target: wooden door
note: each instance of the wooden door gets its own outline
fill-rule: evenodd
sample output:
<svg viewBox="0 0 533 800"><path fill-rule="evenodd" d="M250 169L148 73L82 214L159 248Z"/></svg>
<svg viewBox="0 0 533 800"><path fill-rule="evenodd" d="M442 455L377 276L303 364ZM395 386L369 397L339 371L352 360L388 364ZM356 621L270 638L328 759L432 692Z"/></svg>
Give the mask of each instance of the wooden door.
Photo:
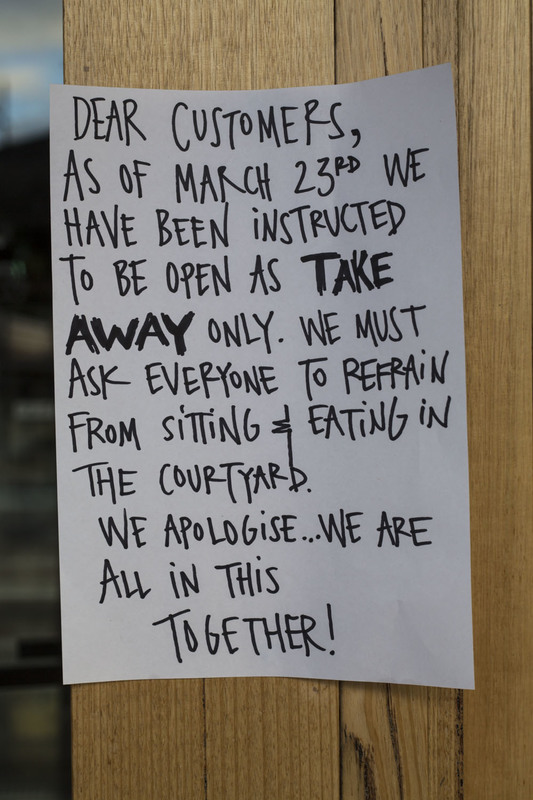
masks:
<svg viewBox="0 0 533 800"><path fill-rule="evenodd" d="M451 61L456 85L463 237L470 464L476 691L463 692L430 688L284 679L221 679L116 683L76 686L72 689L74 798L101 800L312 800L529 800L533 795L533 600L531 322L530 3L521 0L198 0L64 0L65 83L187 89L247 89L355 81Z"/></svg>

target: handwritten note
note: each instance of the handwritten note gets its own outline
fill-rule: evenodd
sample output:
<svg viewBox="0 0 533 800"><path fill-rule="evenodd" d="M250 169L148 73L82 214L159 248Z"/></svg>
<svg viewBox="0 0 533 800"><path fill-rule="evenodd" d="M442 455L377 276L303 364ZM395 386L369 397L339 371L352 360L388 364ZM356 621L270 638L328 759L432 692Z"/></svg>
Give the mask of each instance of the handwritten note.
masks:
<svg viewBox="0 0 533 800"><path fill-rule="evenodd" d="M472 687L468 490L460 237L453 87L448 65L357 84L249 92L189 92L65 86L51 88L51 145L54 318L64 680L68 683L142 678L272 675Z"/></svg>

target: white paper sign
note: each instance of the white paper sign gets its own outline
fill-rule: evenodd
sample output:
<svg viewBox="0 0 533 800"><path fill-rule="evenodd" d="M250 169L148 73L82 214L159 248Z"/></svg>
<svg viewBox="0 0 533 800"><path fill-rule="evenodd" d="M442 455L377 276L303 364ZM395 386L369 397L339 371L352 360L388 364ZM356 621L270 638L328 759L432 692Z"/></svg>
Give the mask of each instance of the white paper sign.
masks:
<svg viewBox="0 0 533 800"><path fill-rule="evenodd" d="M52 87L51 162L58 469L64 678L67 683L146 678L271 675L472 687L468 490L460 237L453 87L449 65L356 84L248 92L189 92L65 86Z"/></svg>

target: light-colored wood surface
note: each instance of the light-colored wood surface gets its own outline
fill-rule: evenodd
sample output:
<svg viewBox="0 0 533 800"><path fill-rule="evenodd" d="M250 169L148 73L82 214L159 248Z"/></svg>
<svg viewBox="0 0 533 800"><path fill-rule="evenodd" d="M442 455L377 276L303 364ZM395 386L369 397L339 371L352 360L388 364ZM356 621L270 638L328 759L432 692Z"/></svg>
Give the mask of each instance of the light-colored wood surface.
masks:
<svg viewBox="0 0 533 800"><path fill-rule="evenodd" d="M462 182L467 342L472 484L472 538L475 647L478 667L476 693L465 693L465 796L499 799L533 797L533 668L533 579L531 407L531 122L530 3L511 0L502 4L494 3L490 14L481 3L465 3L459 20L461 36L469 46L461 46L459 75L460 163Z"/></svg>
<svg viewBox="0 0 533 800"><path fill-rule="evenodd" d="M339 772L338 685L330 682L259 679L248 680L224 679L209 681L146 682L73 687L73 751L74 797L100 800L195 800L202 797L214 800L311 799L339 797ZM65 82L74 84L197 89L263 88L304 84L334 83L334 7L331 0L232 0L223 3L201 0L189 3L154 0L65 0ZM158 730L163 742L157 746Z"/></svg>
<svg viewBox="0 0 533 800"><path fill-rule="evenodd" d="M533 797L533 762L528 754L533 744L533 616L533 533L531 321L530 6L528 2L449 2L426 0L422 3L385 0L358 3L338 0L337 81L351 81L451 61L454 72L457 100L461 193L471 488L472 564L476 673L476 692L466 692L343 685L341 696L344 786L352 787L342 798L434 798L498 800ZM352 45L366 31L362 48Z"/></svg>
<svg viewBox="0 0 533 800"><path fill-rule="evenodd" d="M130 798L134 800L148 798L185 798L200 800L204 798L204 744L205 730L203 713L204 689L202 680L185 681L158 681L155 686L146 681L77 686L73 691L73 798Z"/></svg>
<svg viewBox="0 0 533 800"><path fill-rule="evenodd" d="M457 97L467 351L476 691L468 692L411 687L270 679L136 682L73 687L74 799L257 800L264 798L344 800L529 800L533 795L533 520L530 94L530 3L525 0L224 0L65 0L65 80L69 83L191 89L256 88L354 81L450 61L453 67Z"/></svg>
<svg viewBox="0 0 533 800"><path fill-rule="evenodd" d="M300 83L319 84L334 82L334 0L230 0L226 3L205 0L64 0L65 37L65 82L87 85L123 85L146 88L200 89L246 89L296 85Z"/></svg>

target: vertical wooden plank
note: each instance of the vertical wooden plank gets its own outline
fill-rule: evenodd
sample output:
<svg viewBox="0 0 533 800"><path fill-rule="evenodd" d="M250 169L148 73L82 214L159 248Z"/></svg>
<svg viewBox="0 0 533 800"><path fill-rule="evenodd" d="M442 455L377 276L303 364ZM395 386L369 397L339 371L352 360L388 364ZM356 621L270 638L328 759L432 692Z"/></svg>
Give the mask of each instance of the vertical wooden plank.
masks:
<svg viewBox="0 0 533 800"><path fill-rule="evenodd" d="M464 775L463 695L463 691L433 688L428 690L428 800L462 800ZM423 0L422 6L423 24L422 46L423 50L423 66L429 66L449 62L452 66L456 98L456 109L458 105L459 81L459 35L457 5L457 0Z"/></svg>
<svg viewBox="0 0 533 800"><path fill-rule="evenodd" d="M452 66L457 106L459 90L459 42L458 7L460 0L423 0L422 4L423 26L423 63L425 67L449 62Z"/></svg>
<svg viewBox="0 0 533 800"><path fill-rule="evenodd" d="M73 751L73 797L80 800L113 800L120 797L136 800L151 798L180 798L203 799L204 757L204 730L202 710L203 683L200 679L191 681L123 682L74 686L72 690Z"/></svg>
<svg viewBox="0 0 533 800"><path fill-rule="evenodd" d="M449 689L430 688L428 694L428 800L464 800L464 750L463 719L463 692Z"/></svg>
<svg viewBox="0 0 533 800"><path fill-rule="evenodd" d="M429 748L435 742L429 712L429 690L424 687L361 685L343 683L341 690L341 748L342 800L365 800L370 797L379 800L427 800L436 796L431 791ZM423 16L421 0L379 0L363 3L353 3L348 0L337 0L337 82L363 80L423 67Z"/></svg>
<svg viewBox="0 0 533 800"><path fill-rule="evenodd" d="M358 80L450 59L457 68L464 253L471 464L474 601L478 688L464 697L465 797L528 799L532 795L530 706L531 700L531 543L528 539L531 516L531 304L529 59L530 45L529 6L524 0L449 3L379 0L357 3L337 0L337 80ZM176 5L165 0L154 2L65 0L65 58L67 82L191 88L234 88L331 82L331 4L247 2ZM203 729L201 682L172 682L170 695L161 683L76 687L73 694L76 797L196 797L203 791ZM462 694L400 687L345 685L343 689L343 798L461 798ZM329 686L324 703L310 704L303 688L322 684L261 680L208 682L208 747L211 765L208 787L223 787L228 765L235 769L235 796L244 796L248 785L255 795L287 785L295 797L304 785L301 777L332 765L331 748L321 763L311 736L303 736L304 752L290 774L271 733L297 748L303 727L333 719L335 706ZM259 722L246 749L228 745L228 730L242 732L254 720ZM169 743L161 757L148 743L161 736ZM173 775L171 765L187 765L183 783ZM264 767L274 763L267 780ZM179 718L174 725L169 706Z"/></svg>
<svg viewBox="0 0 533 800"><path fill-rule="evenodd" d="M427 689L420 687L343 683L341 694L341 717L342 731L341 748L342 800L386 800L427 798L428 768Z"/></svg>
<svg viewBox="0 0 533 800"><path fill-rule="evenodd" d="M421 0L365 0L365 2L353 2L349 0L336 0L336 48L337 82L341 83L364 80L421 68L423 64L422 35L423 26Z"/></svg>
<svg viewBox="0 0 533 800"><path fill-rule="evenodd" d="M72 687L74 799L182 800L238 798L338 798L338 687L336 683L271 679L225 679L209 681L167 681L106 684ZM334 0L197 0L191 3L172 0L64 0L65 82L75 84L194 89L261 88L334 82Z"/></svg>
<svg viewBox="0 0 533 800"><path fill-rule="evenodd" d="M333 0L230 0L226 2L199 0L192 2L163 0L64 0L64 53L66 82L88 85L123 85L146 88L201 89L244 89L334 83L334 26Z"/></svg>
<svg viewBox="0 0 533 800"><path fill-rule="evenodd" d="M400 690L391 708L395 709L393 724L387 717L387 690L383 687L342 686L341 717L343 724L343 798L435 798L442 800L483 797L525 800L533 795L533 769L530 756L533 732L530 711L532 700L532 539L531 306L530 5L526 0L504 3L422 1L422 50L424 66L449 61L453 64L457 95L465 293L465 313L468 377L474 622L477 689L473 692L428 689L426 720L421 701L415 716L406 715L406 704L413 701ZM338 81L367 78L395 71L386 55L396 46L404 69L420 66L416 52L410 63L404 45L409 39L399 28L396 43L388 46L386 31L392 31L391 4L374 0L358 5L338 0ZM394 750L395 738L399 744L401 770L409 759L427 760L427 787L413 779L409 790L400 785ZM426 725L428 749L414 752L411 724ZM402 21L414 14L406 2Z"/></svg>
<svg viewBox="0 0 533 800"><path fill-rule="evenodd" d="M338 746L338 686L336 682L287 679L265 679L257 678L244 681L222 679L209 681L206 688L207 730L207 797L213 800L256 799L292 800L298 798L309 800L334 800L339 797Z"/></svg>
<svg viewBox="0 0 533 800"><path fill-rule="evenodd" d="M531 268L530 3L526 0L478 2L467 0L459 4L460 55L459 88L460 142L469 378L474 625L476 662L476 691L465 693L464 735L465 757L465 797L482 797L488 800L524 800L533 796L533 727L530 714L533 703L533 594L532 479Z"/></svg>
<svg viewBox="0 0 533 800"><path fill-rule="evenodd" d="M428 797L432 800L463 800L464 764L463 709L463 692L445 689L432 688L428 692L428 772L429 776ZM457 0L423 0L422 8L423 18L423 65L428 66L450 62L454 79L457 109L459 86L459 40L457 6Z"/></svg>

